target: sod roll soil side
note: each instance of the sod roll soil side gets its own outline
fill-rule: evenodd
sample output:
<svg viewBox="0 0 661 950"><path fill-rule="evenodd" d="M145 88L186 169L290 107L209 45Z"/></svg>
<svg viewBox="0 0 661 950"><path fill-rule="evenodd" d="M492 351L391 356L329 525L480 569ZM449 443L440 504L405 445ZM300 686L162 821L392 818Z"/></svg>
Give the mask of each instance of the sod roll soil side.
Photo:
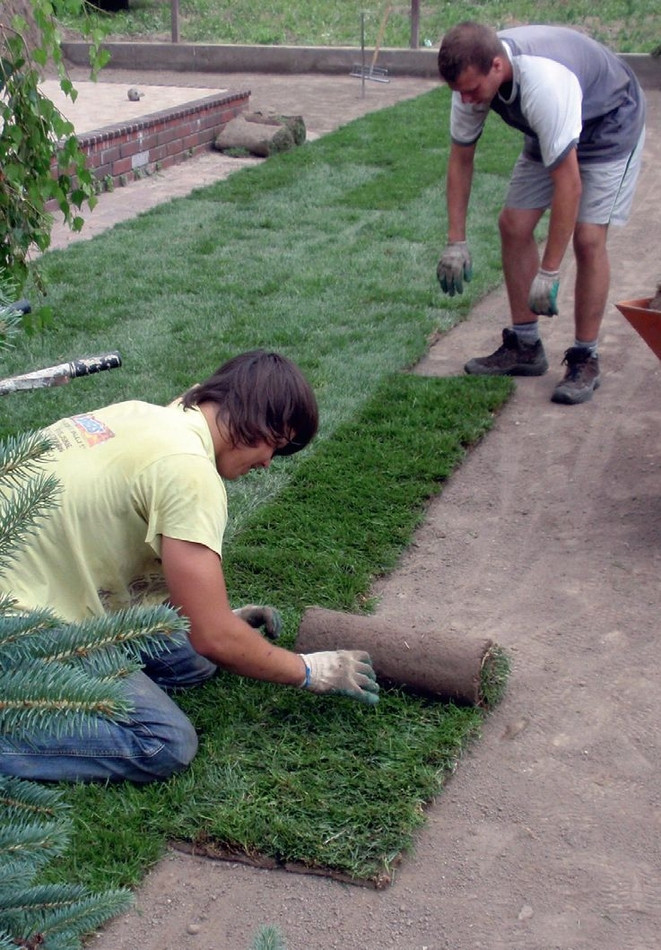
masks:
<svg viewBox="0 0 661 950"><path fill-rule="evenodd" d="M303 614L294 648L301 653L341 649L365 650L370 654L379 682L404 687L415 692L470 705L482 705L484 700L482 693L483 669L496 646L491 639L469 637L436 630L419 630L379 617L349 614L312 606Z"/></svg>

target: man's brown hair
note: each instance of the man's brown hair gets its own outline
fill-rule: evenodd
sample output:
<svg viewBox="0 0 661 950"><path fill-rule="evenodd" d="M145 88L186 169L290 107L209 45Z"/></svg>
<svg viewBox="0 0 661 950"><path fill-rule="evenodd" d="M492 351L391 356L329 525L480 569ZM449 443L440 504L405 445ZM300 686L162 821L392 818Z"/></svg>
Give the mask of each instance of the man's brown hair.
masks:
<svg viewBox="0 0 661 950"><path fill-rule="evenodd" d="M463 21L450 29L443 38L438 55L438 67L441 78L450 83L455 83L463 71L469 67L473 67L483 75L488 75L497 56L506 56L506 51L495 30L488 26L471 21Z"/></svg>
<svg viewBox="0 0 661 950"><path fill-rule="evenodd" d="M186 392L181 399L186 409L204 402L214 402L218 408L218 417L227 428L233 445L252 446L263 440L272 445L287 442L275 450L275 455L291 455L306 447L317 432L319 420L316 397L300 369L291 361L278 353L257 349L237 355L219 367L211 377Z"/></svg>

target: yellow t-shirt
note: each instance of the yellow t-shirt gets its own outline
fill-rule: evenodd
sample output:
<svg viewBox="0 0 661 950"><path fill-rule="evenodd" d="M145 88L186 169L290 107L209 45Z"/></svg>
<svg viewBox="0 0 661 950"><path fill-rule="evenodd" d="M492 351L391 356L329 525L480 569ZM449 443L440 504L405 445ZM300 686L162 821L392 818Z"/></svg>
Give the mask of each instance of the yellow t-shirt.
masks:
<svg viewBox="0 0 661 950"><path fill-rule="evenodd" d="M222 555L222 540L227 521L227 495L215 465L213 444L206 420L198 409L183 410L179 405L163 407L133 400L61 420L44 431L56 447L46 458L44 470L57 476L62 489L56 508L48 512L0 578L0 591L13 595L22 611L48 606L63 620L75 621L133 605L163 602L168 597L159 558L161 535L199 543Z"/></svg>

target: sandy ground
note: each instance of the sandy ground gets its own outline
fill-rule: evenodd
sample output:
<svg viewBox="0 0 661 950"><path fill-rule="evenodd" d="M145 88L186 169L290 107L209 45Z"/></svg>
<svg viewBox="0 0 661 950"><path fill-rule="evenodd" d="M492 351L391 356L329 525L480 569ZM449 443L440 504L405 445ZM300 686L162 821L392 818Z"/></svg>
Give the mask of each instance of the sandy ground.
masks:
<svg viewBox="0 0 661 950"><path fill-rule="evenodd" d="M74 125L77 134L81 135L118 123L128 123L149 113L182 106L194 100L224 93L226 88L177 86L141 83L137 85L129 82L105 83L100 87L98 82L87 80L76 80L75 87L77 95L74 102L62 92L59 81L55 79L48 79L40 84L40 89ZM129 91L136 93L139 98L131 100L128 96Z"/></svg>
<svg viewBox="0 0 661 950"><path fill-rule="evenodd" d="M661 557L661 363L613 307L615 301L651 296L661 275L658 248L661 215L661 89L648 92L650 115L644 168L631 224L611 234L612 283L601 346L603 384L592 403L567 408L548 402L565 348L574 340L571 313L572 263L564 266L559 317L542 325L551 371L543 378L523 380L493 429L462 466L436 501L396 572L377 585L381 613L403 622L492 636L509 650L514 662L508 695L486 723L482 740L466 755L443 795L427 810L427 822L388 890L379 892L281 871L266 871L171 852L149 875L137 894L137 910L113 922L91 943L95 950L181 950L247 950L261 925L278 926L290 950L561 950L652 950L661 946L661 805L657 643ZM417 371L443 375L461 373L466 358L493 350L508 312L502 291L483 299L466 322L438 341ZM355 117L337 105L336 123ZM347 85L346 97L356 106L356 91Z"/></svg>

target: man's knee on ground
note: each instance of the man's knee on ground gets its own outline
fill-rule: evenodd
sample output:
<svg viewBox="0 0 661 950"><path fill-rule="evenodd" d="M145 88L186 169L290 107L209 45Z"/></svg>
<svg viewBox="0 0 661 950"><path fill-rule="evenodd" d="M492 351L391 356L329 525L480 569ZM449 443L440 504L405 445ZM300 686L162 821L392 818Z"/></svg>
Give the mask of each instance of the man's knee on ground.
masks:
<svg viewBox="0 0 661 950"><path fill-rule="evenodd" d="M198 739L195 729L186 717L182 715L180 720L170 728L159 744L159 749L140 764L144 775L144 781L164 780L188 767L194 759L198 749Z"/></svg>
<svg viewBox="0 0 661 950"><path fill-rule="evenodd" d="M87 734L75 731L54 743L52 735L24 741L7 739L0 744L0 774L34 781L63 782L129 781L142 784L166 779L189 766L197 751L198 741L194 727L180 710L172 704L175 712L167 721L143 723L113 724L103 731L103 723L95 733L93 726Z"/></svg>

